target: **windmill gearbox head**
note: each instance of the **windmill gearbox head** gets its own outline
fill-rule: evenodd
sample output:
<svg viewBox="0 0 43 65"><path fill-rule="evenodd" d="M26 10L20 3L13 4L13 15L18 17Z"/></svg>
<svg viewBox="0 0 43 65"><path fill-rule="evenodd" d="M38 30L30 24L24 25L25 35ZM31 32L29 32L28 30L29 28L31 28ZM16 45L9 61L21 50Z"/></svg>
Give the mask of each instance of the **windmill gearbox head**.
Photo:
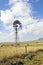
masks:
<svg viewBox="0 0 43 65"><path fill-rule="evenodd" d="M15 20L13 24L13 28L14 26L15 30L18 29L18 30L22 29L22 24L19 22L21 21Z"/></svg>

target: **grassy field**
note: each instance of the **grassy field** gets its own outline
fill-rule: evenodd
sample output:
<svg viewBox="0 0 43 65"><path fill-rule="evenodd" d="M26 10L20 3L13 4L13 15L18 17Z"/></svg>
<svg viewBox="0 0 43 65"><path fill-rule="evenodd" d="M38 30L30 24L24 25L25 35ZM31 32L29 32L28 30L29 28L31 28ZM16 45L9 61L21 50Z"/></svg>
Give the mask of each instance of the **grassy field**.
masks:
<svg viewBox="0 0 43 65"><path fill-rule="evenodd" d="M43 65L43 41L32 41L28 42L18 42L17 46L14 42L6 42L0 43L0 65L21 65L18 63L22 62L23 65Z"/></svg>

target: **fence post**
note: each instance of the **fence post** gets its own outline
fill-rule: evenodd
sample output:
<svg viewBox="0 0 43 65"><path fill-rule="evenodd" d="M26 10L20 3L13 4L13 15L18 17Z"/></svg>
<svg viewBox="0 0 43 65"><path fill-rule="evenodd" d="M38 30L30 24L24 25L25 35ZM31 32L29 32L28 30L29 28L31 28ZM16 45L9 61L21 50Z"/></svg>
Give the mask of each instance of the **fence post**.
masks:
<svg viewBox="0 0 43 65"><path fill-rule="evenodd" d="M27 45L25 45L25 54L27 54Z"/></svg>

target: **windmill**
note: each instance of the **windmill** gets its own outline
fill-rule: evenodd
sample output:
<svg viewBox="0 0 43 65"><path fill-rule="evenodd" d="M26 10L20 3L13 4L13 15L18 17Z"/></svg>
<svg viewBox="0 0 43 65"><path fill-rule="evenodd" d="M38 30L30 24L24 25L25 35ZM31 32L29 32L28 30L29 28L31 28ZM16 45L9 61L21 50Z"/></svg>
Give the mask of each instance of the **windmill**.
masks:
<svg viewBox="0 0 43 65"><path fill-rule="evenodd" d="M16 42L17 44L18 34L18 30L21 30L22 29L22 25L20 21L19 20L15 20L13 23L13 26L15 30L16 39L15 37Z"/></svg>

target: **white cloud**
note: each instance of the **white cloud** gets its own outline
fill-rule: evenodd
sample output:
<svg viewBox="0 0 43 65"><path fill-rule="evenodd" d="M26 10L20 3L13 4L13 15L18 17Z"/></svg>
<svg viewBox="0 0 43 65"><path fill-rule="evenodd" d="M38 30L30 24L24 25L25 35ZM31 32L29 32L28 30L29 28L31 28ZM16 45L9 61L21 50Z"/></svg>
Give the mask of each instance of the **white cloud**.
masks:
<svg viewBox="0 0 43 65"><path fill-rule="evenodd" d="M3 23L8 24L6 23L11 23L13 20L14 19L12 15L11 14L10 10L7 10L3 11L2 9L1 14L1 21L2 19Z"/></svg>
<svg viewBox="0 0 43 65"><path fill-rule="evenodd" d="M25 1L24 3L22 2L17 2L11 9L13 17L14 16L29 16L31 12L31 7L30 2L28 5ZM28 7L29 7L29 8L28 9Z"/></svg>
<svg viewBox="0 0 43 65"><path fill-rule="evenodd" d="M10 5L15 3L18 2L29 2L29 0L9 0L9 3Z"/></svg>
<svg viewBox="0 0 43 65"><path fill-rule="evenodd" d="M37 21L37 22L32 24L26 27L30 30L31 33L38 34L42 34L43 32L43 19L39 20L41 21Z"/></svg>
<svg viewBox="0 0 43 65"><path fill-rule="evenodd" d="M0 42L7 42L11 41L9 42L15 41L15 36L14 32L9 33L11 34L0 32Z"/></svg>
<svg viewBox="0 0 43 65"><path fill-rule="evenodd" d="M31 6L31 4L26 2L18 2L12 6L9 10L4 10L6 11L1 10L1 19L5 24L13 22L15 19L28 20L29 17L30 19L30 15L32 11ZM10 1L11 0L9 0L9 1Z"/></svg>

